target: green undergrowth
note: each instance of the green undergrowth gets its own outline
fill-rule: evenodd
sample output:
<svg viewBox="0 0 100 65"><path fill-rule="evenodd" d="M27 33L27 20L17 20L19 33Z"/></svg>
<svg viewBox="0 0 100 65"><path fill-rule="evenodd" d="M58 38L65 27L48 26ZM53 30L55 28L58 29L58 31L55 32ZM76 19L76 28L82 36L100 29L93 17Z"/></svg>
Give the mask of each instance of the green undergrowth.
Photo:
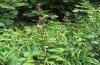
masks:
<svg viewBox="0 0 100 65"><path fill-rule="evenodd" d="M64 23L58 22L51 22L53 21L49 22L51 23L45 24L43 28L40 28L36 25L29 26L22 24L24 25L19 25L22 27L20 28L16 28L18 27L6 29L0 29L0 65L100 65L100 33L100 22L96 22L96 24L90 23L90 22L72 23L68 22Z"/></svg>
<svg viewBox="0 0 100 65"><path fill-rule="evenodd" d="M100 9L99 5L91 5L93 4L86 0L61 0L18 0L1 0L0 3L0 65L100 65ZM41 10L42 8L42 11L36 11L38 5ZM41 13L38 15L42 15L42 18L36 15L37 13ZM40 20L42 24L40 25L35 25L39 22ZM59 19L63 20L63 22L58 22ZM34 19L39 18L40 19L36 20ZM58 11L58 12L56 11L57 9ZM37 16L37 17L35 18L35 16Z"/></svg>

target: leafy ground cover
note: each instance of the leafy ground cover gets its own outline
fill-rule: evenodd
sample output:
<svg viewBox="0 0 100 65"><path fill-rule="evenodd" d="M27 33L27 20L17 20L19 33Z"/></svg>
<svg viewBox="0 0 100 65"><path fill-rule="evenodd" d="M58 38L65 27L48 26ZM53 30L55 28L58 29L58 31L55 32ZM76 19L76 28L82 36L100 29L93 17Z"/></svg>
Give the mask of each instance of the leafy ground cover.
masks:
<svg viewBox="0 0 100 65"><path fill-rule="evenodd" d="M44 25L44 28L42 29L36 26L37 25L28 26L24 24L23 23L22 28L15 29L9 28L11 29L0 29L0 65L98 65L100 64L99 60L100 61L100 26L99 22L96 23L96 27L93 26L93 23L88 22L76 23L72 23L68 22L64 23L58 22L52 22L52 21L49 23Z"/></svg>
<svg viewBox="0 0 100 65"><path fill-rule="evenodd" d="M100 8L98 4L99 2L95 0L96 1L96 5L93 4L95 4L94 1L87 1L85 0L83 1L79 0L77 3L77 0L53 0L52 2L49 0L28 0L30 1L24 0L1 0L0 3L0 65L100 65ZM38 6L40 7L40 10L36 10L37 5ZM49 5L49 8L48 6L46 10L45 7L47 5ZM55 9L58 10L58 13L56 13ZM53 6L57 5L57 7L56 8ZM38 18L37 22L35 19ZM41 16L37 16L38 14L37 13ZM35 15L36 17L34 20ZM59 8L60 6L61 10ZM35 8L33 7L36 6ZM38 23L33 23L36 22ZM39 23L40 21L40 25Z"/></svg>

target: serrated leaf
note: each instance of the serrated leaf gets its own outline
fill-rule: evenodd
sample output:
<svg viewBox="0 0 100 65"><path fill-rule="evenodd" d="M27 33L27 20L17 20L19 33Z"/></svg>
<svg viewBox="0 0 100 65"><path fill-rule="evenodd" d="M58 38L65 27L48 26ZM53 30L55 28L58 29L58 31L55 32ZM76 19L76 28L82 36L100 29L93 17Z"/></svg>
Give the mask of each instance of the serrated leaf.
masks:
<svg viewBox="0 0 100 65"><path fill-rule="evenodd" d="M64 61L64 60L61 56L57 55L50 55L49 58L55 59L57 61Z"/></svg>
<svg viewBox="0 0 100 65"><path fill-rule="evenodd" d="M59 58L57 58L56 61L63 61L65 60L61 57Z"/></svg>
<svg viewBox="0 0 100 65"><path fill-rule="evenodd" d="M49 52L61 53L65 51L65 49L61 48L57 48L55 49L48 49Z"/></svg>

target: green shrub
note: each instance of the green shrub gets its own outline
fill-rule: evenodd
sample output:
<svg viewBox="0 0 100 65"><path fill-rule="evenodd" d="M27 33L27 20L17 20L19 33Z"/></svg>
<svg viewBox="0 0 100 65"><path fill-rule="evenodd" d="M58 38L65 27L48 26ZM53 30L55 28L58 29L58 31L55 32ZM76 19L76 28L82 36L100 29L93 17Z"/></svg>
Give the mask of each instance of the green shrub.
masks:
<svg viewBox="0 0 100 65"><path fill-rule="evenodd" d="M100 65L100 33L99 35L100 29L100 16L99 6L98 9L97 9L87 1L83 1L82 3L78 0L34 0L1 0L0 3L0 28L4 28L5 29L0 29L0 65ZM72 22L79 22L77 23L71 23L71 21L70 20L66 20L68 21L63 23L55 20L57 14L58 16L62 15L64 16L66 12L71 12L73 16L74 15L75 15L77 19L76 19ZM43 18L46 23L46 21L49 23L42 26L41 25L35 26L37 25L27 26L26 24L22 23L20 23L20 18L23 22L23 19L27 20L28 24L32 19L32 24L34 21L40 21L35 19L41 17L37 15L39 14L36 13L38 13L43 16ZM19 22L16 24L14 24L18 27L12 26L12 28L5 28L11 26L14 21ZM39 11L35 9L38 4L42 10ZM85 14L81 14L84 13L87 15L83 17L81 17ZM46 1L50 1L51 2L46 2ZM57 4L57 7L53 7L56 6ZM46 5L47 7L47 8L45 7ZM55 12L58 11L58 13ZM35 18L34 20L34 17L37 17Z"/></svg>
<svg viewBox="0 0 100 65"><path fill-rule="evenodd" d="M41 13L44 17L44 15L50 15L46 18L53 19L55 18L54 15L60 16L58 18L58 20L61 19L60 21L63 21L64 16L67 12L71 12L71 10L75 7L73 6L79 2L81 1L73 0L51 0L53 1L49 0L37 0L39 1L35 0L1 0L0 3L0 27L5 27L6 24L7 26L12 24L14 21L18 21L22 20L30 22L30 21L34 21L34 19L35 19L36 22L36 17L34 18L35 17L33 16L37 16L36 5L40 4L41 5L41 9L43 9L41 12Z"/></svg>

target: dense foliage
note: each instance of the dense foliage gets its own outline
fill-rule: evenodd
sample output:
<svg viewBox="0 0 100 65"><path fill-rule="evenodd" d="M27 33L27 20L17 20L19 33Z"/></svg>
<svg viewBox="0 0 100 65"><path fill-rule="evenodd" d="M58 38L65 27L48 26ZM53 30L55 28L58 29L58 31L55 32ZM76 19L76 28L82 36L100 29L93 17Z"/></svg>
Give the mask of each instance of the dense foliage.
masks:
<svg viewBox="0 0 100 65"><path fill-rule="evenodd" d="M97 0L0 0L0 65L100 65L100 10L99 1ZM31 24L32 25L27 25L27 24ZM37 25L35 24L33 23L37 23ZM95 2L95 6L94 4Z"/></svg>
<svg viewBox="0 0 100 65"><path fill-rule="evenodd" d="M77 0L51 0L53 1L49 0L0 0L0 9L1 7L0 12L0 16L1 18L0 22L1 22L5 24L9 24L17 20L20 21L20 20L22 21L31 22L35 22L39 19L36 19L40 16L37 16L37 12L38 13L44 16L45 15L49 15L45 18L48 18L50 20L55 18L54 14L55 15L59 16L58 17L58 20L61 21L63 21L63 19L65 15L67 12L71 12L73 9L76 3L77 5L79 1L77 3ZM39 7L37 9L37 5L40 5L40 8L42 9L41 13L40 11L37 11ZM6 19L5 22L2 20Z"/></svg>

